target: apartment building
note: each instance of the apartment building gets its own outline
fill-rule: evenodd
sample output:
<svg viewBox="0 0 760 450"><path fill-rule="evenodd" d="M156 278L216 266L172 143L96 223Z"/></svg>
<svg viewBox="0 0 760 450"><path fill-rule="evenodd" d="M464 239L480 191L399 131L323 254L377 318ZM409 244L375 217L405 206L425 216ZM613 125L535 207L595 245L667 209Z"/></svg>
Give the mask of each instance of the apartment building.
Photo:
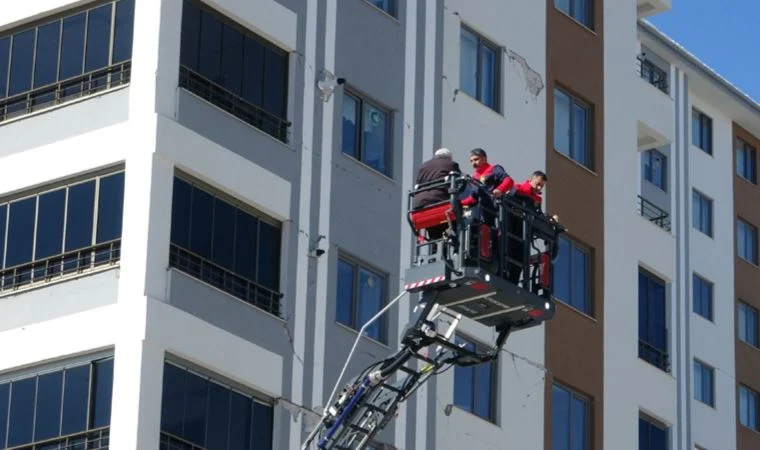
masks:
<svg viewBox="0 0 760 450"><path fill-rule="evenodd" d="M374 448L420 449L501 448L532 449L747 449L759 446L757 293L757 157L760 140L760 106L641 18L672 8L669 1L546 0L513 5L499 0L309 0L39 0L4 7L0 29L0 448L55 448L176 449L298 449L333 389L360 327L402 289L413 242L404 214L416 167L439 146L450 147L464 168L470 148L482 147L519 182L537 168L549 174L545 206L567 225L555 271L556 316L550 323L513 335L498 362L444 373L420 389L376 440ZM405 299L361 338L348 376L395 351L416 299ZM492 343L494 332L466 321L457 337L473 346Z"/></svg>

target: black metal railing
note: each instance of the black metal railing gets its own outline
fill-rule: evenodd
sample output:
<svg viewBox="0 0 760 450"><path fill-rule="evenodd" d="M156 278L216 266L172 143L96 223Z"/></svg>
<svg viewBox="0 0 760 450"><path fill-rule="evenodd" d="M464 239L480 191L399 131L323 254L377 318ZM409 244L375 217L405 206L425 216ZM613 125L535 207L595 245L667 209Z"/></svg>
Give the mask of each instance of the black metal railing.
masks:
<svg viewBox="0 0 760 450"><path fill-rule="evenodd" d="M642 55L637 55L637 71L640 77L646 80L651 84L666 94L669 93L668 76L666 72Z"/></svg>
<svg viewBox="0 0 760 450"><path fill-rule="evenodd" d="M14 118L30 114L34 112L110 89L119 86L127 84L130 80L131 60L121 63L35 89L0 100L0 123Z"/></svg>
<svg viewBox="0 0 760 450"><path fill-rule="evenodd" d="M671 368L669 354L666 350L659 348L640 338L639 341L639 358L670 374Z"/></svg>
<svg viewBox="0 0 760 450"><path fill-rule="evenodd" d="M671 221L669 213L659 207L650 201L644 198L640 195L638 195L637 209L640 215L646 218L651 222L667 231L671 231Z"/></svg>
<svg viewBox="0 0 760 450"><path fill-rule="evenodd" d="M169 265L189 275L199 279L250 304L266 311L281 318L281 302L282 294L234 273L175 244L171 244Z"/></svg>
<svg viewBox="0 0 760 450"><path fill-rule="evenodd" d="M249 124L283 142L288 143L288 134L291 122L267 111L224 88L183 65L180 65L179 86L183 88Z"/></svg>
<svg viewBox="0 0 760 450"><path fill-rule="evenodd" d="M113 265L120 260L121 239L117 239L99 244L22 264L0 270L0 293L5 293L27 285L48 282L74 274L83 273L107 265Z"/></svg>
<svg viewBox="0 0 760 450"><path fill-rule="evenodd" d="M173 435L162 431L160 434L160 445L159 450L206 450L205 447L200 446L192 443L179 437Z"/></svg>
<svg viewBox="0 0 760 450"><path fill-rule="evenodd" d="M10 447L6 450L105 450L109 448L110 427L103 427L78 433L40 441L19 446Z"/></svg>

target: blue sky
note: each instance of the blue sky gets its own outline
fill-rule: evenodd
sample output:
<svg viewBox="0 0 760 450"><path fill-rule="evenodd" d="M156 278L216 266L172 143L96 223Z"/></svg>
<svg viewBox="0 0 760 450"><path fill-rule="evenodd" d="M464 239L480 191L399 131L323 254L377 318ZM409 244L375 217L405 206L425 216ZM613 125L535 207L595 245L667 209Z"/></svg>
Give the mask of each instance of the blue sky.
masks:
<svg viewBox="0 0 760 450"><path fill-rule="evenodd" d="M755 100L760 103L760 0L672 0L672 10L648 18L650 22L728 80Z"/></svg>

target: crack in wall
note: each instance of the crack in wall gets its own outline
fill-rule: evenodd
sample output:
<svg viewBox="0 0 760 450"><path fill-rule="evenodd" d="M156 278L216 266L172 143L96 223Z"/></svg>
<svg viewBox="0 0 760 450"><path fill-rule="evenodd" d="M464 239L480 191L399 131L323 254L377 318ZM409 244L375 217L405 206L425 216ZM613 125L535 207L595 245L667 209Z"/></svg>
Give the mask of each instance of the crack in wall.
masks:
<svg viewBox="0 0 760 450"><path fill-rule="evenodd" d="M527 89L533 97L533 100L536 100L538 96L545 86L541 75L529 65L526 59L515 51L505 48L505 52L509 60L514 64L518 65L522 70L525 84Z"/></svg>

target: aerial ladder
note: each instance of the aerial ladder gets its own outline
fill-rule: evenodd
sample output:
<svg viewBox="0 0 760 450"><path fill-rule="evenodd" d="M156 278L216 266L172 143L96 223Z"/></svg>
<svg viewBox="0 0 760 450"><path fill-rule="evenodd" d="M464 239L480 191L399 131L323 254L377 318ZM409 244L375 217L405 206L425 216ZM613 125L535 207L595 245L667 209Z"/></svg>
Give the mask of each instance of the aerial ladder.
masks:
<svg viewBox="0 0 760 450"><path fill-rule="evenodd" d="M409 193L407 219L417 239L411 265L405 272L406 288L361 328L320 419L300 449L339 450L361 450L371 444L373 439L395 416L399 406L430 378L453 366L463 367L486 363L497 359L510 333L539 325L555 316L555 306L551 294L553 264L558 248L558 235L566 230L558 221L510 195L493 202L483 185L466 174L451 173L444 179L415 186ZM336 399L336 393L358 342L365 330L405 295L420 293L421 299L415 310L417 316L402 334L400 350L387 358L372 364L348 382ZM489 349L471 350L456 343L455 330L465 317L495 330L498 337ZM447 190L450 200L416 209L412 207L414 195L433 189ZM470 209L460 204L462 196L473 194L480 200ZM426 231L441 226L447 227L442 237L435 239L426 238Z"/></svg>

